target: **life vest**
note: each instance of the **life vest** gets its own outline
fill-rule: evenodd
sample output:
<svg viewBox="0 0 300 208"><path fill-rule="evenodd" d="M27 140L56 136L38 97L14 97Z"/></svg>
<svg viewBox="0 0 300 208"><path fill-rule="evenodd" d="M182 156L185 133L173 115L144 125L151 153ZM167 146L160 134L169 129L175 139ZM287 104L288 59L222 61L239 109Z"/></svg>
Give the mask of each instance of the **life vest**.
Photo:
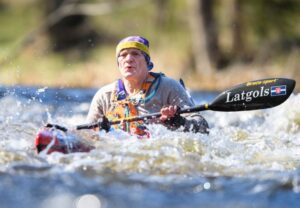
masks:
<svg viewBox="0 0 300 208"><path fill-rule="evenodd" d="M147 102L154 96L158 88L161 79L162 73L156 73L150 72L146 80L142 85L141 90L133 95L128 95L125 89L124 83L121 79L117 80L115 90L112 94L111 100L112 106L109 112L106 113L106 117L111 121L122 119L122 118L138 116L139 115L138 106ZM124 122L112 126L113 128L122 129L122 130L137 136L144 137L144 136L149 137L149 133L144 125L144 121L136 121L134 122Z"/></svg>

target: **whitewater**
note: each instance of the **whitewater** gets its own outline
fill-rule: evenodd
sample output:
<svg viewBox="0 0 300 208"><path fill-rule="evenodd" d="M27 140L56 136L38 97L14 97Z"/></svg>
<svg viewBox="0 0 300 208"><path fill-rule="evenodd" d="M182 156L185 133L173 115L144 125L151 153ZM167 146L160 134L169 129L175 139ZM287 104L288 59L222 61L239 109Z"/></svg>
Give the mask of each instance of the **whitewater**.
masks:
<svg viewBox="0 0 300 208"><path fill-rule="evenodd" d="M300 192L300 94L295 93L284 103L279 106L269 109L239 112L220 112L206 111L202 113L210 125L209 135L171 131L162 126L150 125L151 139L140 139L117 130L108 133L104 131L96 132L87 129L75 132L79 137L96 147L91 152L66 154L54 153L49 155L42 153L37 155L34 145L34 139L39 129L48 122L60 124L69 128L84 123L91 99L96 89L45 88L18 86L12 87L0 86L0 193L1 207L6 208L30 207L35 208L80 208L79 203L85 196L94 196L98 201L98 207L172 207L176 208L187 207L298 207ZM218 94L214 92L192 92L192 96L198 104L210 102Z"/></svg>

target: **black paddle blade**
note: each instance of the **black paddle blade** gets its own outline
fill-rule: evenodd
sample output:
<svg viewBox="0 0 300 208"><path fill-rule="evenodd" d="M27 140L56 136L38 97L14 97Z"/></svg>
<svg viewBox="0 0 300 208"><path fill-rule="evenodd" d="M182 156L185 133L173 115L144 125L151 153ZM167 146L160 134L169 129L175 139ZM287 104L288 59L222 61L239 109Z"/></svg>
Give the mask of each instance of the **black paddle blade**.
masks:
<svg viewBox="0 0 300 208"><path fill-rule="evenodd" d="M282 78L274 78L270 79L265 79L247 82L248 83L241 84L223 92L207 107L211 110L220 111L240 111L261 109L270 108L279 105L288 99L288 98L293 91L296 83L295 80L288 79Z"/></svg>

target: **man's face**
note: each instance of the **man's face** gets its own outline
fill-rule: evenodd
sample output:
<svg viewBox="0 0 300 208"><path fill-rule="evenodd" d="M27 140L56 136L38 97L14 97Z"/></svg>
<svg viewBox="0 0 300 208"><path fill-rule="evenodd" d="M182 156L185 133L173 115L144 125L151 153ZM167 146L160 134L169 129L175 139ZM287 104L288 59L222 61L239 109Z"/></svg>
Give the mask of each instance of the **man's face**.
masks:
<svg viewBox="0 0 300 208"><path fill-rule="evenodd" d="M121 51L118 57L118 63L120 72L123 78L134 81L144 80L148 73L147 64L145 58L143 54L140 50L132 48L128 48Z"/></svg>

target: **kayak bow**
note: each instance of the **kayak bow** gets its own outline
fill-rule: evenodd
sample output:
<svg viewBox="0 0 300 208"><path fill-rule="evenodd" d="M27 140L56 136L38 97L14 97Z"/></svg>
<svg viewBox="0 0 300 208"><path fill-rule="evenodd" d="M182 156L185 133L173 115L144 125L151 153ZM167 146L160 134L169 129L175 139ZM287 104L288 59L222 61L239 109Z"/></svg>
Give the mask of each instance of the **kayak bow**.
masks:
<svg viewBox="0 0 300 208"><path fill-rule="evenodd" d="M37 153L40 153L44 151L47 153L45 154L50 154L54 152L58 152L66 154L76 152L88 152L95 148L90 144L72 134L68 134L56 128L43 127L45 128L40 129L37 134L35 138L35 145Z"/></svg>

